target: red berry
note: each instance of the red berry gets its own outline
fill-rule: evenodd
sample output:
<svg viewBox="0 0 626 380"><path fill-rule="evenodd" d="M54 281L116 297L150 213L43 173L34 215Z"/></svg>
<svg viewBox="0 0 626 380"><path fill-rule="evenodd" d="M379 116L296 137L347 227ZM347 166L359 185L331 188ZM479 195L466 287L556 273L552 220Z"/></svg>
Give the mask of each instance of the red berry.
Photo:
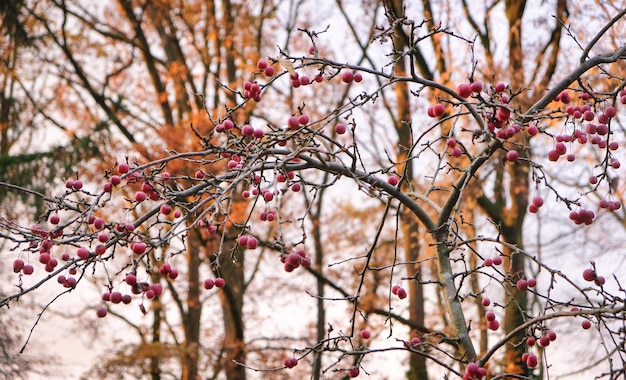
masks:
<svg viewBox="0 0 626 380"><path fill-rule="evenodd" d="M301 115L298 119L299 124L301 125L305 125L309 123L310 119L308 115Z"/></svg>
<svg viewBox="0 0 626 380"><path fill-rule="evenodd" d="M441 104L438 103L432 106L432 109L434 116L438 116L439 117L444 115L445 111L445 107Z"/></svg>
<svg viewBox="0 0 626 380"><path fill-rule="evenodd" d="M485 305L485 307L490 305L491 303L490 299L486 297L481 301L483 302L481 302L484 307Z"/></svg>
<svg viewBox="0 0 626 380"><path fill-rule="evenodd" d="M399 182L399 178L397 176L393 176L393 175L389 177L388 176L387 182L391 185L396 187Z"/></svg>
<svg viewBox="0 0 626 380"><path fill-rule="evenodd" d="M131 250L132 250L134 254L139 255L143 254L145 251L147 247L145 243L141 242L136 242L132 244L131 245Z"/></svg>
<svg viewBox="0 0 626 380"><path fill-rule="evenodd" d="M497 83L495 86L495 91L499 93L503 92L506 88L506 85L503 83Z"/></svg>
<svg viewBox="0 0 626 380"><path fill-rule="evenodd" d="M501 256L495 256L493 259L493 264L496 265L501 265L503 261Z"/></svg>
<svg viewBox="0 0 626 380"><path fill-rule="evenodd" d="M172 207L168 204L162 204L160 208L160 213L164 215L169 215L172 211Z"/></svg>
<svg viewBox="0 0 626 380"><path fill-rule="evenodd" d="M480 82L474 82L470 85L472 92L476 93L480 93L482 91L483 87L482 83Z"/></svg>
<svg viewBox="0 0 626 380"><path fill-rule="evenodd" d="M16 259L13 263L13 269L15 273L19 273L25 266L25 265L24 261L20 259Z"/></svg>
<svg viewBox="0 0 626 380"><path fill-rule="evenodd" d="M583 270L583 277L585 280L590 282L595 280L597 277L597 276L596 272L592 269L588 269L590 268Z"/></svg>
<svg viewBox="0 0 626 380"><path fill-rule="evenodd" d="M499 329L500 325L500 323L496 320L492 320L494 321L488 321L487 324L487 328L493 331L497 331Z"/></svg>
<svg viewBox="0 0 626 380"><path fill-rule="evenodd" d="M346 125L341 123L338 123L335 127L335 132L340 135L341 135L345 133L347 129Z"/></svg>
<svg viewBox="0 0 626 380"><path fill-rule="evenodd" d="M472 91L471 86L467 84L460 84L457 88L457 93L460 97L465 98L469 97L471 95Z"/></svg>
<svg viewBox="0 0 626 380"><path fill-rule="evenodd" d="M128 164L124 163L118 165L118 172L121 174L125 174L129 172L130 168Z"/></svg>
<svg viewBox="0 0 626 380"><path fill-rule="evenodd" d="M96 312L98 318L104 318L107 314L107 309L103 306L102 306L98 308Z"/></svg>
<svg viewBox="0 0 626 380"><path fill-rule="evenodd" d="M407 292L404 288L400 287L397 291L397 295L399 299L403 299L407 297Z"/></svg>
<svg viewBox="0 0 626 380"><path fill-rule="evenodd" d="M543 336L539 339L539 343L542 347L546 347L549 346L550 342L550 338L547 336Z"/></svg>
<svg viewBox="0 0 626 380"><path fill-rule="evenodd" d="M212 289L214 287L215 283L216 282L212 279L209 278L204 281L204 288L208 290Z"/></svg>
<svg viewBox="0 0 626 380"><path fill-rule="evenodd" d="M22 270L25 275L31 275L34 271L34 267L32 265L28 264L25 264Z"/></svg>
<svg viewBox="0 0 626 380"><path fill-rule="evenodd" d="M528 355L526 362L527 366L531 368L535 368L538 364L538 358L532 353Z"/></svg>
<svg viewBox="0 0 626 380"><path fill-rule="evenodd" d="M246 246L249 249L256 249L258 246L258 241L257 239L253 237L249 237L247 241Z"/></svg>
<svg viewBox="0 0 626 380"><path fill-rule="evenodd" d="M518 162L519 158L519 154L518 152L514 150L509 150L511 151L508 151L506 156L508 161L511 162Z"/></svg>
<svg viewBox="0 0 626 380"><path fill-rule="evenodd" d="M588 320L584 320L581 324L581 325L583 329L587 329L591 328L591 322Z"/></svg>
<svg viewBox="0 0 626 380"><path fill-rule="evenodd" d="M84 259L83 260L88 258L90 254L87 248L81 247L77 250L77 255L80 259Z"/></svg>
<svg viewBox="0 0 626 380"><path fill-rule="evenodd" d="M526 280L525 279L521 279L517 281L516 286L519 291L523 291L527 289L528 285Z"/></svg>
<svg viewBox="0 0 626 380"><path fill-rule="evenodd" d="M349 368L348 373L349 377L352 378L358 377L360 373L360 371L358 367L354 367L350 369Z"/></svg>
<svg viewBox="0 0 626 380"><path fill-rule="evenodd" d="M492 311L488 311L485 315L486 320L488 321L492 321L496 320L496 316L494 312Z"/></svg>
<svg viewBox="0 0 626 380"><path fill-rule="evenodd" d="M360 333L361 338L364 339L369 339L371 337L371 333L367 330L362 330Z"/></svg>
<svg viewBox="0 0 626 380"><path fill-rule="evenodd" d="M290 357L284 360L284 366L288 368L292 368L296 366L298 364L298 360L294 357Z"/></svg>
<svg viewBox="0 0 626 380"><path fill-rule="evenodd" d="M350 71L345 71L342 73L341 80L345 83L349 83L353 81L354 77L353 73Z"/></svg>
<svg viewBox="0 0 626 380"><path fill-rule="evenodd" d="M131 286L136 284L137 283L137 279L135 275L131 273L130 273L125 276L125 282L129 285Z"/></svg>
<svg viewBox="0 0 626 380"><path fill-rule="evenodd" d="M142 202L146 200L146 194L144 192L140 191L139 191L135 193L135 200L138 202Z"/></svg>
<svg viewBox="0 0 626 380"><path fill-rule="evenodd" d="M396 285L394 285L391 289L392 294L397 295L397 293L400 288L400 286Z"/></svg>
<svg viewBox="0 0 626 380"><path fill-rule="evenodd" d="M225 285L225 280L223 278L219 277L214 280L214 285L218 288L223 288Z"/></svg>
<svg viewBox="0 0 626 380"><path fill-rule="evenodd" d="M362 81L363 77L361 73L357 72L358 73L354 73L353 78L354 81L358 83Z"/></svg>

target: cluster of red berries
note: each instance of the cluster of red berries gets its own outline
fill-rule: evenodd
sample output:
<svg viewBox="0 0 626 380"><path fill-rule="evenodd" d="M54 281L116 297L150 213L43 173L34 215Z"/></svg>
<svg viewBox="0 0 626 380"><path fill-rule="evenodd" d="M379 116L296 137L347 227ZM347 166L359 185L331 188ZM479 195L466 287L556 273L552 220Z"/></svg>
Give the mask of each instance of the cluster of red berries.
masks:
<svg viewBox="0 0 626 380"><path fill-rule="evenodd" d="M218 277L214 279L210 278L205 279L205 280L203 284L204 288L208 290L212 289L213 287L222 288L226 285L225 281L222 277Z"/></svg>
<svg viewBox="0 0 626 380"><path fill-rule="evenodd" d="M396 295L399 299L403 299L407 297L408 294L406 290L402 287L398 285L394 285L391 290L392 294Z"/></svg>
<svg viewBox="0 0 626 380"><path fill-rule="evenodd" d="M606 280L603 276L599 276L595 270L590 268L583 270L583 279L589 282L594 282L597 286L601 286L605 284Z"/></svg>
<svg viewBox="0 0 626 380"><path fill-rule="evenodd" d="M482 367L480 367L475 363L469 363L466 368L463 378L463 380L481 380L486 377L487 373L486 369Z"/></svg>
<svg viewBox="0 0 626 380"><path fill-rule="evenodd" d="M245 81L244 84L244 97L252 99L257 102L260 102L262 98L261 93L261 88L258 83L249 81Z"/></svg>
<svg viewBox="0 0 626 380"><path fill-rule="evenodd" d="M303 249L298 250L285 255L280 255L280 260L284 265L284 270L287 272L291 272L301 266L306 268L311 266L311 260Z"/></svg>
<svg viewBox="0 0 626 380"><path fill-rule="evenodd" d="M544 199L540 196L534 196L532 200L528 207L528 211L531 213L537 213L544 203Z"/></svg>
<svg viewBox="0 0 626 380"><path fill-rule="evenodd" d="M583 224L588 225L592 223L594 218L595 218L595 213L591 210L581 209L579 210L570 212L569 216L569 220L570 219L573 221L578 225Z"/></svg>
<svg viewBox="0 0 626 380"><path fill-rule="evenodd" d="M256 249L258 246L258 241L255 237L246 235L243 235L239 237L237 242L239 246L248 249Z"/></svg>

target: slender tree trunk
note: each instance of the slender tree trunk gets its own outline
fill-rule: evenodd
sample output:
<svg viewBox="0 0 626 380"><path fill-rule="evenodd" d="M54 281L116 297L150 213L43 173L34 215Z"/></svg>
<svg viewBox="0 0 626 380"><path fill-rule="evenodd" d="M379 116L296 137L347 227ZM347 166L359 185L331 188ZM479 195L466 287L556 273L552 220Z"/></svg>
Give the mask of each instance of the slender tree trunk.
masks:
<svg viewBox="0 0 626 380"><path fill-rule="evenodd" d="M408 85L404 82L398 82L395 87L397 106L396 113L395 126L398 136L397 161L401 163L398 167L399 174L404 177L403 188L408 191L413 181L413 167L408 158L412 143L410 96ZM420 267L417 263L406 268L408 277L415 278L408 284L410 319L420 325L424 325L424 300L423 287L420 281ZM401 218L405 256L407 262L414 262L418 260L420 251L419 236L419 226L418 221L408 209L403 209ZM408 48L406 40L402 36L401 24L397 24L394 36L394 73L399 76L407 76L406 63L403 54L404 50ZM409 371L406 378L413 380L427 380L427 374L425 356L413 354L409 358ZM403 16L404 10L403 0L392 0L385 3L387 14L392 21Z"/></svg>
<svg viewBox="0 0 626 380"><path fill-rule="evenodd" d="M202 306L200 302L200 288L199 269L201 262L201 245L200 238L196 230L195 233L191 233L187 241L188 288L187 297L187 309L184 322L185 341L184 348L184 359L183 364L182 379L187 380L195 380L199 378L198 369L199 346Z"/></svg>
<svg viewBox="0 0 626 380"><path fill-rule="evenodd" d="M511 184L509 190L511 206L504 218L502 231L504 240L523 249L523 223L526 213L529 184L529 170L526 159L508 166ZM521 21L524 13L526 0L505 0L507 18L509 23L509 61L511 84L514 88L521 88L525 86L524 71L524 56L522 46L522 32ZM509 296L506 303L504 322L504 330L507 334L524 322L524 313L528 306L527 291L518 291L514 285L506 282L505 287ZM525 331L517 332L511 342L506 346L505 359L505 368L506 372L528 376L528 370L521 360L522 354L526 352L525 337ZM514 280L524 276L525 264L523 256L509 250L506 253L505 267L508 271L509 276Z"/></svg>

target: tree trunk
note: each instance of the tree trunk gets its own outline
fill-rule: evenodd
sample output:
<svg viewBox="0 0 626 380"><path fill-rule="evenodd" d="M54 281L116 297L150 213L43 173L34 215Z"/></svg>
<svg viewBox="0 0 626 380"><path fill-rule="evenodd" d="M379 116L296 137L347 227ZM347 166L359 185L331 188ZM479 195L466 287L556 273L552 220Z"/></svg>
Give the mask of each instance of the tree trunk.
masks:
<svg viewBox="0 0 626 380"><path fill-rule="evenodd" d="M397 169L404 180L401 186L407 192L412 185L413 177L413 167L408 158L413 143L412 141L410 99L410 92L406 82L397 82L395 88L397 106L396 110L395 127L398 135L397 160L400 164ZM410 320L420 325L424 325L424 299L423 288L420 280L420 267L417 263L407 268L407 274L409 278L414 278L408 285ZM402 210L401 227L403 234L403 246L407 262L417 262L420 252L418 219L407 209ZM395 62L394 71L396 76L407 76L406 63L402 53L408 47L407 42L402 36L401 24L396 24L396 31L394 35L394 58ZM406 378L413 380L427 380L426 360L424 356L412 353L409 358L409 371ZM403 17L404 5L402 0L387 1L385 5L387 14L391 21Z"/></svg>
<svg viewBox="0 0 626 380"><path fill-rule="evenodd" d="M182 379L187 380L195 380L200 378L198 371L199 346L202 306L200 302L200 288L199 269L201 262L201 254L200 256L201 245L200 238L197 230L189 235L187 242L187 266L188 276L187 309L184 321L184 327L185 337Z"/></svg>

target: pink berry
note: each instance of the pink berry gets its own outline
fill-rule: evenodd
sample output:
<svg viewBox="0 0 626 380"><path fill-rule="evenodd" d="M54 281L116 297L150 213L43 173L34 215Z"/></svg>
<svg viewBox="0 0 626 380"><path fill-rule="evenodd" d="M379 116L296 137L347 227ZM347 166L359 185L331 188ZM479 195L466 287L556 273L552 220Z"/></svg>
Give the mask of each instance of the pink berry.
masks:
<svg viewBox="0 0 626 380"><path fill-rule="evenodd" d="M125 174L129 172L130 168L128 164L124 163L120 164L119 164L117 169L120 174Z"/></svg>
<svg viewBox="0 0 626 380"><path fill-rule="evenodd" d="M215 283L215 281L213 279L209 278L204 281L204 288L208 290L212 289L214 287Z"/></svg>
<svg viewBox="0 0 626 380"><path fill-rule="evenodd" d="M532 278L531 278L527 280L527 284L528 288L534 288L537 284L537 283L536 279Z"/></svg>
<svg viewBox="0 0 626 380"><path fill-rule="evenodd" d="M340 135L341 135L345 133L347 129L346 125L341 123L338 123L335 127L335 132Z"/></svg>
<svg viewBox="0 0 626 380"><path fill-rule="evenodd" d="M145 251L147 247L147 246L145 243L141 242L136 242L132 244L131 245L131 250L132 250L134 254L139 255L143 254Z"/></svg>
<svg viewBox="0 0 626 380"><path fill-rule="evenodd" d="M581 324L581 325L583 329L587 329L591 328L591 322L588 320L584 320Z"/></svg>
<svg viewBox="0 0 626 380"><path fill-rule="evenodd" d="M546 347L549 346L550 342L550 338L547 336L543 336L539 339L539 343L542 347Z"/></svg>
<svg viewBox="0 0 626 380"><path fill-rule="evenodd" d="M487 267L491 267L494 264L493 259L489 258L486 258L483 263L483 265Z"/></svg>
<svg viewBox="0 0 626 380"><path fill-rule="evenodd" d="M103 306L102 306L98 308L96 312L98 318L104 318L107 314L107 309Z"/></svg>
<svg viewBox="0 0 626 380"><path fill-rule="evenodd" d="M485 307L490 305L491 303L490 299L486 297L484 298L483 298L482 302L481 302L484 307L485 305Z"/></svg>
<svg viewBox="0 0 626 380"><path fill-rule="evenodd" d="M362 330L360 333L361 338L364 339L369 339L371 337L371 333L367 330Z"/></svg>
<svg viewBox="0 0 626 380"><path fill-rule="evenodd" d="M511 162L518 162L519 158L519 154L518 152L514 150L509 150L511 151L508 151L506 156L508 161Z"/></svg>
<svg viewBox="0 0 626 380"><path fill-rule="evenodd" d="M308 115L301 115L298 119L299 124L301 125L305 125L309 123L310 119Z"/></svg>
<svg viewBox="0 0 626 380"><path fill-rule="evenodd" d="M468 84L460 84L457 88L457 93L460 97L465 98L469 97L471 95L472 91L471 86Z"/></svg>
<svg viewBox="0 0 626 380"><path fill-rule="evenodd" d="M360 372L359 368L357 367L353 367L348 370L348 374L350 378L354 378L359 376Z"/></svg>
<svg viewBox="0 0 626 380"><path fill-rule="evenodd" d="M298 364L298 360L294 357L290 357L286 359L285 358L283 365L288 368L292 368L296 366Z"/></svg>
<svg viewBox="0 0 626 380"><path fill-rule="evenodd" d="M16 259L13 263L13 269L15 273L19 273L25 266L25 265L24 261L20 259Z"/></svg>
<svg viewBox="0 0 626 380"><path fill-rule="evenodd" d="M472 92L476 93L480 93L482 91L483 87L482 83L480 82L474 82L470 85Z"/></svg>
<svg viewBox="0 0 626 380"><path fill-rule="evenodd" d="M172 207L168 204L162 204L160 208L160 213L164 215L169 215L172 211Z"/></svg>
<svg viewBox="0 0 626 380"><path fill-rule="evenodd" d="M501 265L503 261L501 256L495 256L493 259L493 264L496 265Z"/></svg>
<svg viewBox="0 0 626 380"><path fill-rule="evenodd" d="M250 125L246 124L241 128L241 132L243 136L252 136L254 131L254 128Z"/></svg>
<svg viewBox="0 0 626 380"><path fill-rule="evenodd" d="M527 289L528 285L526 280L525 279L521 279L517 281L516 286L519 291L523 291Z"/></svg>
<svg viewBox="0 0 626 380"><path fill-rule="evenodd" d="M396 187L399 182L399 178L396 176L392 176L388 177L387 182L391 185Z"/></svg>
<svg viewBox="0 0 626 380"><path fill-rule="evenodd" d="M538 364L538 358L533 354L529 354L526 361L527 366L531 368L535 368Z"/></svg>
<svg viewBox="0 0 626 380"><path fill-rule="evenodd" d="M264 70L264 75L268 77L272 77L275 73L275 69L271 66L267 66Z"/></svg>
<svg viewBox="0 0 626 380"><path fill-rule="evenodd" d="M218 288L223 288L225 285L225 280L223 278L219 277L214 280L214 285Z"/></svg>
<svg viewBox="0 0 626 380"><path fill-rule="evenodd" d="M34 273L34 268L33 266L29 264L25 264L22 270L25 275L30 275Z"/></svg>
<svg viewBox="0 0 626 380"><path fill-rule="evenodd" d="M531 125L527 127L526 132L529 134L527 135L533 136L537 135L539 131L537 127L535 125Z"/></svg>
<svg viewBox="0 0 626 380"><path fill-rule="evenodd" d="M503 83L497 83L495 86L495 91L499 93L503 92L506 88L506 85Z"/></svg>
<svg viewBox="0 0 626 380"><path fill-rule="evenodd" d="M592 269L588 269L590 268L583 270L583 277L585 280L590 282L595 280L597 277L597 276L596 272Z"/></svg>
<svg viewBox="0 0 626 380"><path fill-rule="evenodd" d="M294 116L293 116L288 119L288 128L294 130L298 128L300 124L298 118Z"/></svg>
<svg viewBox="0 0 626 380"><path fill-rule="evenodd" d="M492 321L496 320L496 316L494 312L492 311L488 311L485 315L486 320L488 321Z"/></svg>
<svg viewBox="0 0 626 380"><path fill-rule="evenodd" d="M487 328L493 331L497 331L499 329L500 325L499 321L495 320L491 321L488 321L487 324Z"/></svg>
<svg viewBox="0 0 626 380"><path fill-rule="evenodd" d="M400 288L400 286L398 285L394 285L391 289L392 294L397 295L398 291Z"/></svg>
<svg viewBox="0 0 626 380"><path fill-rule="evenodd" d="M266 68L267 66L267 61L263 60L259 60L257 63L257 68L261 69L262 70Z"/></svg>
<svg viewBox="0 0 626 380"><path fill-rule="evenodd" d="M353 73L350 71L345 71L342 73L341 80L345 83L349 83L353 81L354 77Z"/></svg>
<svg viewBox="0 0 626 380"><path fill-rule="evenodd" d="M84 259L83 260L88 258L90 254L87 248L83 247L80 247L77 251L77 255L80 259Z"/></svg>
<svg viewBox="0 0 626 380"><path fill-rule="evenodd" d="M403 299L407 297L407 292L404 288L400 287L397 291L397 295L399 299Z"/></svg>
<svg viewBox="0 0 626 380"><path fill-rule="evenodd" d="M433 106L432 110L434 115L435 116L439 117L444 115L445 111L445 107L442 104L438 103L434 105Z"/></svg>
<svg viewBox="0 0 626 380"><path fill-rule="evenodd" d="M143 191L139 191L135 193L135 200L138 202L142 202L146 200L146 193L143 192Z"/></svg>

